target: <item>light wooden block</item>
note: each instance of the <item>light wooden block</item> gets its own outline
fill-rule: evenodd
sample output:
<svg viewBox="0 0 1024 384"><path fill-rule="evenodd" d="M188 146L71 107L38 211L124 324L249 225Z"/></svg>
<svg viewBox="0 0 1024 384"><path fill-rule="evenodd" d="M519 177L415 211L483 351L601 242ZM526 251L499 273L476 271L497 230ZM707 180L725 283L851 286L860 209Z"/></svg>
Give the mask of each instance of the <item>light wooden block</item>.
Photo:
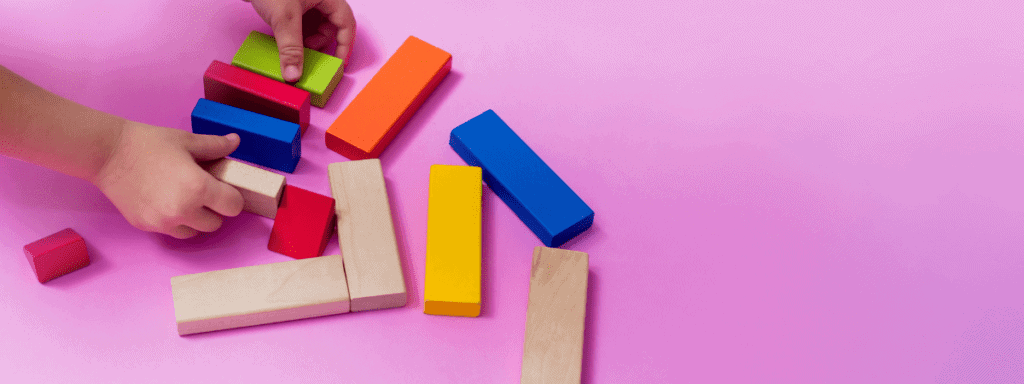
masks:
<svg viewBox="0 0 1024 384"><path fill-rule="evenodd" d="M329 315L349 312L350 304L342 255L335 255L179 276L171 278L175 314L179 335L183 335Z"/></svg>
<svg viewBox="0 0 1024 384"><path fill-rule="evenodd" d="M481 215L482 169L478 167L443 165L432 165L430 175L424 299L425 297L424 314L473 317L479 316L481 305Z"/></svg>
<svg viewBox="0 0 1024 384"><path fill-rule="evenodd" d="M405 306L407 299L406 290L383 173L379 159L333 163L328 166L332 194L336 201L337 226L340 246L344 259L348 280L352 311L361 311Z"/></svg>
<svg viewBox="0 0 1024 384"><path fill-rule="evenodd" d="M585 253L537 246L533 254L521 379L521 383L577 383L581 382L582 353L587 294L589 255Z"/></svg>
<svg viewBox="0 0 1024 384"><path fill-rule="evenodd" d="M243 210L274 219L276 215L286 181L285 176L228 158L225 158L204 164L204 168L212 175L219 180L235 187L240 191L244 200Z"/></svg>

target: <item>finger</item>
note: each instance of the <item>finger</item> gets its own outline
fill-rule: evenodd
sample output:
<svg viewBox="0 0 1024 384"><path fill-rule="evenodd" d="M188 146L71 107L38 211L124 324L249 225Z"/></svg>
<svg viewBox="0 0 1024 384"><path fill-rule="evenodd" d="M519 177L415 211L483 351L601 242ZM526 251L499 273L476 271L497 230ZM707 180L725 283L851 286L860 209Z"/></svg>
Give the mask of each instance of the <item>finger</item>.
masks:
<svg viewBox="0 0 1024 384"><path fill-rule="evenodd" d="M240 142L240 137L234 133L223 136L194 134L188 134L185 144L186 148L196 161L205 161L218 159L229 155L236 150Z"/></svg>
<svg viewBox="0 0 1024 384"><path fill-rule="evenodd" d="M211 175L207 174L207 184L205 189L204 187L205 194L202 198L203 205L213 211L221 215L232 217L237 216L242 210L244 205L244 201L240 192L234 187L218 180Z"/></svg>
<svg viewBox="0 0 1024 384"><path fill-rule="evenodd" d="M166 234L179 239L187 239L193 237L199 232L192 228L183 225L179 225L167 231Z"/></svg>
<svg viewBox="0 0 1024 384"><path fill-rule="evenodd" d="M330 23L337 27L336 39L338 43L335 56L344 59L344 65L347 65L349 55L354 41L356 29L356 22L350 6L345 0L326 0L317 6Z"/></svg>
<svg viewBox="0 0 1024 384"><path fill-rule="evenodd" d="M302 20L303 10L299 2L285 2L268 11L269 23L273 31L278 47L282 73L284 80L290 82L298 81L302 74L303 56L303 49Z"/></svg>
<svg viewBox="0 0 1024 384"><path fill-rule="evenodd" d="M221 217L205 207L200 207L191 217L187 218L185 225L201 232L213 232L220 228L223 222Z"/></svg>

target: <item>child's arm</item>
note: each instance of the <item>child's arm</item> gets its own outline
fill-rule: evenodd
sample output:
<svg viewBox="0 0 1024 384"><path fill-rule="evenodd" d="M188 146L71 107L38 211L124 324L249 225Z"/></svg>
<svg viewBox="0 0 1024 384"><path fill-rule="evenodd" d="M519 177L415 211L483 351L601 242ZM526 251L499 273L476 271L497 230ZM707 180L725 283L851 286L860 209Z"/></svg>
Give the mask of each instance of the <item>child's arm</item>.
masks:
<svg viewBox="0 0 1024 384"><path fill-rule="evenodd" d="M48 92L0 66L0 154L23 160L92 182L108 197L132 225L143 230L165 233L178 238L193 237L198 231L211 232L220 227L222 220L218 215L235 216L240 213L243 203L240 193L232 187L217 180L203 170L196 162L220 158L233 152L239 143L238 135L217 136L201 135L129 121L73 102Z"/></svg>
<svg viewBox="0 0 1024 384"><path fill-rule="evenodd" d="M244 0L251 2L255 10L272 28L277 42L281 61L282 74L285 80L291 82L298 81L302 73L303 55L303 47L321 51L329 46L335 39L338 44L334 55L345 60L345 65L355 37L356 25L352 9L345 0Z"/></svg>

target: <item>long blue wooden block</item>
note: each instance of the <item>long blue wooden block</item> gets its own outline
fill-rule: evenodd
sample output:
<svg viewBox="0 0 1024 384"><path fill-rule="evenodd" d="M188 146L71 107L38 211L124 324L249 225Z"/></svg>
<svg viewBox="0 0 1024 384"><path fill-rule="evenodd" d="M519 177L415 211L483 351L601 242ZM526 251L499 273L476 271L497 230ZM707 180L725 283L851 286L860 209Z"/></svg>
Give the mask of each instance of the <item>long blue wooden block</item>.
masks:
<svg viewBox="0 0 1024 384"><path fill-rule="evenodd" d="M200 134L225 135L229 133L237 133L241 140L239 147L230 156L267 167L290 173L294 171L301 156L300 133L300 125L205 99L199 99L191 115L193 133Z"/></svg>
<svg viewBox="0 0 1024 384"><path fill-rule="evenodd" d="M528 145L492 110L487 111L452 130L450 140L451 147L466 163L483 168L483 179L488 185L548 247L557 247L589 228L593 224L594 212Z"/></svg>

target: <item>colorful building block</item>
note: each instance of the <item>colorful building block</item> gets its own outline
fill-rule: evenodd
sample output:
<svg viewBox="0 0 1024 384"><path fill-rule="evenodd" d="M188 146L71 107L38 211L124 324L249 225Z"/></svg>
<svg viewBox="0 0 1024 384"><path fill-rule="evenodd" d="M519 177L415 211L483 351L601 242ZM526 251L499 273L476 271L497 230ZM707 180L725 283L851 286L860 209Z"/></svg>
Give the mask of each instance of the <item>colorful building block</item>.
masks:
<svg viewBox="0 0 1024 384"><path fill-rule="evenodd" d="M593 224L594 212L514 131L492 110L487 111L452 130L449 145L468 165L483 167L483 179L487 184L548 247L557 247L589 228Z"/></svg>
<svg viewBox="0 0 1024 384"><path fill-rule="evenodd" d="M333 232L335 223L335 199L290 185L286 185L284 192L270 236L268 246L269 250L299 259L315 257L322 255L328 241Z"/></svg>
<svg viewBox="0 0 1024 384"><path fill-rule="evenodd" d="M175 316L179 335L183 335L287 321L349 312L350 306L342 255L334 255L314 258L185 275L171 278L171 284Z"/></svg>
<svg viewBox="0 0 1024 384"><path fill-rule="evenodd" d="M309 124L310 93L292 86L222 62L214 60L204 74L204 90L206 99L298 124L303 135Z"/></svg>
<svg viewBox="0 0 1024 384"><path fill-rule="evenodd" d="M482 172L480 167L441 165L432 165L430 173L428 219L426 250L425 299L424 314L473 317L479 316L481 305L481 218Z"/></svg>
<svg viewBox="0 0 1024 384"><path fill-rule="evenodd" d="M294 171L301 156L300 129L297 124L266 116L253 112L200 98L192 112L191 120L193 133L201 134L222 135L237 133L241 139L240 145L230 156L267 167L290 173Z"/></svg>
<svg viewBox="0 0 1024 384"><path fill-rule="evenodd" d="M379 158L329 164L328 171L331 187L336 203L337 226L341 251L345 258L345 266L348 273L348 284L352 301L352 312L405 306L407 299L405 281L398 250L384 178Z"/></svg>
<svg viewBox="0 0 1024 384"><path fill-rule="evenodd" d="M344 110L326 132L325 141L328 148L350 159L355 160L378 157L387 146L450 71L452 55L417 38L410 36Z"/></svg>
<svg viewBox="0 0 1024 384"><path fill-rule="evenodd" d="M24 251L29 263L39 282L43 283L77 270L89 265L90 260L84 239L70 227L24 246Z"/></svg>
<svg viewBox="0 0 1024 384"><path fill-rule="evenodd" d="M343 60L308 48L304 48L303 72L300 80L294 83L295 87L310 92L312 105L323 108L334 91L343 75ZM234 56L231 64L278 81L284 81L280 66L280 59L276 40L271 36L253 30L248 36Z"/></svg>
<svg viewBox="0 0 1024 384"><path fill-rule="evenodd" d="M534 251L532 262L521 378L521 383L579 383L581 379L582 354L587 296L589 255L585 253L537 246Z"/></svg>
<svg viewBox="0 0 1024 384"><path fill-rule="evenodd" d="M204 169L217 179L238 189L244 200L243 210L273 219L276 215L286 181L285 176L228 158L224 158L203 164Z"/></svg>

